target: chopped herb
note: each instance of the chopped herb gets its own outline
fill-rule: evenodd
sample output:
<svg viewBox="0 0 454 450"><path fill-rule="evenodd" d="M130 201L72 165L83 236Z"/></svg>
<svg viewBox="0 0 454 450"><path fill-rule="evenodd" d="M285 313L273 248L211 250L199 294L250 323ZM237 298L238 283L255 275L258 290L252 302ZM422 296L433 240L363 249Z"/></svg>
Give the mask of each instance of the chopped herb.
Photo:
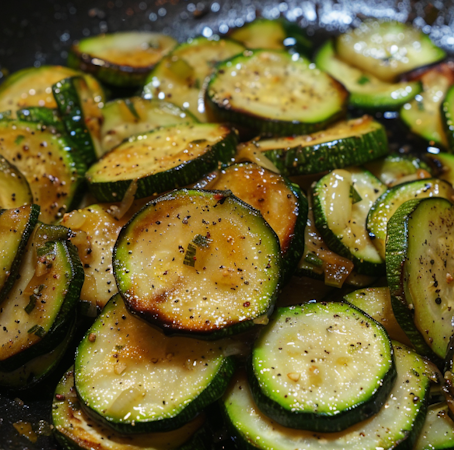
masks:
<svg viewBox="0 0 454 450"><path fill-rule="evenodd" d="M125 99L124 102L125 105L131 113L136 120L140 120L140 117L133 103L130 99Z"/></svg>
<svg viewBox="0 0 454 450"><path fill-rule="evenodd" d="M370 82L370 78L368 76L364 75L363 75L357 80L357 84L362 85L366 84Z"/></svg>
<svg viewBox="0 0 454 450"><path fill-rule="evenodd" d="M203 236L199 234L197 234L194 238L192 242L198 247L201 248L208 248L211 241L207 236Z"/></svg>
<svg viewBox="0 0 454 450"><path fill-rule="evenodd" d="M189 243L187 248L183 262L183 264L193 267L195 266L196 246L191 243Z"/></svg>
<svg viewBox="0 0 454 450"><path fill-rule="evenodd" d="M34 334L39 337L43 337L46 333L43 327L40 326L36 324L31 328L28 330L28 334Z"/></svg>
<svg viewBox="0 0 454 450"><path fill-rule="evenodd" d="M30 296L30 300L28 304L24 309L27 314L30 314L34 309L36 305L37 300L37 296L34 294Z"/></svg>
<svg viewBox="0 0 454 450"><path fill-rule="evenodd" d="M16 145L20 145L20 144L25 138L25 136L23 135L18 135L15 140L14 142Z"/></svg>
<svg viewBox="0 0 454 450"><path fill-rule="evenodd" d="M313 252L309 252L306 256L305 258L305 262L306 262L313 265L317 267L321 267L323 265L323 261L314 253Z"/></svg>

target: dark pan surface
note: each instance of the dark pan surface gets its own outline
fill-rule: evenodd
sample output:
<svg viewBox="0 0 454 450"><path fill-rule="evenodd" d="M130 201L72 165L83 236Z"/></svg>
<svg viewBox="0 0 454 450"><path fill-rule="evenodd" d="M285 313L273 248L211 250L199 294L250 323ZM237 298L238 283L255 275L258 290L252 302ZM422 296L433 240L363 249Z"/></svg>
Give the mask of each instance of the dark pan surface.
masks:
<svg viewBox="0 0 454 450"><path fill-rule="evenodd" d="M65 64L68 49L75 40L102 32L139 29L161 31L172 35L181 41L197 35L225 34L229 29L243 25L258 16L273 18L282 15L305 26L317 45L328 36L345 30L366 16L391 18L412 23L430 35L434 42L454 54L454 0L445 1L341 0L280 1L276 0L141 0L0 0L0 84L5 75L21 68L46 64ZM32 392L22 393L10 393L0 392L0 450L55 450L59 447L48 434L52 396L55 385L64 371L71 364L72 350L66 360L49 380ZM19 421L29 422L34 430L43 429L34 445L25 436L20 436L12 425Z"/></svg>

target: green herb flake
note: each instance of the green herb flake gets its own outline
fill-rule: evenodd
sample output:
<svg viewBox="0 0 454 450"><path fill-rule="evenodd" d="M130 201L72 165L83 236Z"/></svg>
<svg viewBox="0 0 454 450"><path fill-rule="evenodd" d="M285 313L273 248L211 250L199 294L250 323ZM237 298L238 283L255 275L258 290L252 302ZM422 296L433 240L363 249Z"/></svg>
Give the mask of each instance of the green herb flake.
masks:
<svg viewBox="0 0 454 450"><path fill-rule="evenodd" d="M212 240L207 237L209 236L203 236L199 234L197 234L192 241L197 247L202 248L208 248L211 241Z"/></svg>
<svg viewBox="0 0 454 450"><path fill-rule="evenodd" d="M357 84L362 85L366 85L364 84L370 83L370 78L365 75L363 75L357 80Z"/></svg>
<svg viewBox="0 0 454 450"><path fill-rule="evenodd" d="M196 253L197 249L196 246L191 243L189 243L187 248L183 262L184 265L187 265L193 267L195 266Z"/></svg>
<svg viewBox="0 0 454 450"><path fill-rule="evenodd" d="M43 327L40 326L36 324L33 327L28 330L28 334L34 334L39 337L42 338L46 333Z"/></svg>
<svg viewBox="0 0 454 450"><path fill-rule="evenodd" d="M306 254L304 261L308 263L317 267L321 267L323 265L323 261L314 253L312 252L308 252L307 256Z"/></svg>
<svg viewBox="0 0 454 450"><path fill-rule="evenodd" d="M29 297L30 299L30 300L28 304L24 309L27 314L30 314L34 309L36 305L37 300L37 296L34 294Z"/></svg>
<svg viewBox="0 0 454 450"><path fill-rule="evenodd" d="M15 140L14 142L16 145L20 145L21 143L25 138L25 136L23 135L18 135Z"/></svg>

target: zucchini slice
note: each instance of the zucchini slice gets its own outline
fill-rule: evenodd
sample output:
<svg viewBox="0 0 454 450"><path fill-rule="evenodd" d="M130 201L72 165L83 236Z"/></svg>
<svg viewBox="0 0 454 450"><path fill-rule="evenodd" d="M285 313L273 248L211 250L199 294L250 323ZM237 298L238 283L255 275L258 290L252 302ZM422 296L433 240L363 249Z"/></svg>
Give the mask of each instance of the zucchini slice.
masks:
<svg viewBox="0 0 454 450"><path fill-rule="evenodd" d="M291 55L284 51L268 50L249 51L218 64L216 72L212 75L207 88L207 99L217 119L249 127L262 134L280 136L311 133L324 128L344 115L348 96L347 90L329 75L318 69L307 59L297 54Z"/></svg>
<svg viewBox="0 0 454 450"><path fill-rule="evenodd" d="M448 408L445 402L429 406L424 425L414 447L414 450L450 450L454 449L454 423L448 414Z"/></svg>
<svg viewBox="0 0 454 450"><path fill-rule="evenodd" d="M425 160L429 163L432 168L435 175L439 178L446 181L452 185L454 185L454 155L449 153L440 152L436 154L428 153L424 155Z"/></svg>
<svg viewBox="0 0 454 450"><path fill-rule="evenodd" d="M387 156L364 164L365 168L368 170L383 183L389 187L391 187L405 182L418 180L432 177L432 169L423 161L417 157L412 155L391 154Z"/></svg>
<svg viewBox="0 0 454 450"><path fill-rule="evenodd" d="M384 407L374 416L368 420L357 424L341 432L321 433L291 429L280 425L260 411L253 399L245 376L239 373L223 398L222 406L228 423L236 438L239 448L243 450L259 449L264 450L330 450L360 449L365 450L390 449L398 448L411 450L423 425L426 409L430 381L425 372L424 360L414 352L398 343L394 343L397 374L397 378Z"/></svg>
<svg viewBox="0 0 454 450"><path fill-rule="evenodd" d="M417 350L423 355L434 356L444 359L446 355L449 341L452 334L452 323L454 316L454 263L451 253L454 245L452 231L454 224L454 207L451 202L443 198L427 198L420 200L413 200L405 203L394 214L388 224L388 236L386 246L386 258L387 276L395 317Z"/></svg>
<svg viewBox="0 0 454 450"><path fill-rule="evenodd" d="M80 200L77 195L82 187L83 177L85 166L69 145L65 137L54 133L46 127L38 124L13 120L0 121L0 154L16 166L25 177L29 184L33 194L34 203L40 204L41 209L40 220L46 223L52 223L60 219L67 210L71 209L72 205Z"/></svg>
<svg viewBox="0 0 454 450"><path fill-rule="evenodd" d="M283 174L287 176L306 175L319 173L329 170L339 169L353 165L359 165L388 154L388 143L384 127L369 116L339 122L323 131L303 136L287 137L271 139L260 139L247 144L256 151L262 152L279 170Z"/></svg>
<svg viewBox="0 0 454 450"><path fill-rule="evenodd" d="M9 209L33 203L33 196L29 185L26 179L19 169L2 156L0 154L0 208Z"/></svg>
<svg viewBox="0 0 454 450"><path fill-rule="evenodd" d="M413 69L420 67L442 60L446 55L445 51L435 46L427 35L420 30L410 25L395 21L370 19L362 22L359 27L339 36L335 40L335 49L337 54L342 60L367 72L386 82L392 82L400 75Z"/></svg>
<svg viewBox="0 0 454 450"><path fill-rule="evenodd" d="M26 122L38 123L49 128L56 133L65 134L66 131L57 109L51 109L46 107L36 106L24 108L16 111L17 118L21 121Z"/></svg>
<svg viewBox="0 0 454 450"><path fill-rule="evenodd" d="M67 334L68 324L74 316L75 309L83 282L83 270L76 250L67 239L70 231L63 227L40 224L36 228L33 236L30 240L20 267L21 276L16 282L1 306L0 313L0 371L13 371L32 359L54 350Z"/></svg>
<svg viewBox="0 0 454 450"><path fill-rule="evenodd" d="M278 236L283 257L282 266L283 266L282 285L289 280L295 270L304 250L304 231L307 220L307 200L299 187L283 177L253 163L239 163L228 167L219 172L215 179L207 185L204 189L217 190L230 190L233 194L259 211Z"/></svg>
<svg viewBox="0 0 454 450"><path fill-rule="evenodd" d="M387 235L387 226L390 219L399 207L408 200L431 197L442 197L450 200L454 198L454 190L450 184L445 181L432 178L406 182L405 183L395 186L387 191L377 199L371 208L367 218L367 227L369 234L381 257L385 259L385 242Z"/></svg>
<svg viewBox="0 0 454 450"><path fill-rule="evenodd" d="M68 134L74 142L76 151L77 150L81 158L88 167L103 154L100 141L101 137L101 125L103 121L103 114L98 104L94 101L89 88L84 78L79 76L62 79L52 86L53 94L64 125Z"/></svg>
<svg viewBox="0 0 454 450"><path fill-rule="evenodd" d="M214 339L224 335L236 333L263 322L263 318L271 314L279 287L281 266L281 255L278 237L257 210L239 200L229 191L209 191L184 189L164 195L151 202L136 215L121 231L114 250L113 265L118 288L130 311L159 326L169 333L183 332L189 335Z"/></svg>
<svg viewBox="0 0 454 450"><path fill-rule="evenodd" d="M423 84L423 91L408 103L404 104L400 111L400 117L412 132L422 137L428 141L449 149L449 144L445 133L441 110L443 105L443 100L448 89L454 82L454 65L446 63L438 65L424 72L421 76L421 80Z"/></svg>
<svg viewBox="0 0 454 450"><path fill-rule="evenodd" d="M143 85L147 76L154 66L168 53L175 47L177 41L170 36L154 32L144 32L131 31L108 34L103 34L83 39L72 46L68 59L69 66L92 74L103 82L116 86L127 87L139 87Z"/></svg>
<svg viewBox="0 0 454 450"><path fill-rule="evenodd" d="M372 275L385 275L384 259L379 254L368 234L365 226L367 217L370 209L380 195L386 191L386 186L365 169L355 168L335 170L325 176L315 185L313 194L314 202L313 206L315 225L329 249L353 261L356 270L359 274Z"/></svg>
<svg viewBox="0 0 454 450"><path fill-rule="evenodd" d="M118 99L107 103L102 110L104 121L101 130L102 147L105 152L120 144L124 140L136 134L143 134L159 127L177 124L198 122L189 111L185 111L177 106L167 102L159 100L149 100L139 97L133 97L126 99Z"/></svg>
<svg viewBox="0 0 454 450"><path fill-rule="evenodd" d="M228 163L236 153L236 133L226 126L218 124L183 124L161 128L145 134L133 136L111 151L90 167L86 174L92 194L100 201L112 202L121 201L132 183L136 184L135 198L141 198L151 196L196 182L205 174L218 168L220 163Z"/></svg>
<svg viewBox="0 0 454 450"><path fill-rule="evenodd" d="M35 67L23 69L11 75L4 81L0 87L0 111L11 110L11 118L15 118L15 111L22 108L36 106L43 106L52 109L58 108L52 93L52 85L61 80L69 77L81 75L85 78L88 85L96 102L100 102L104 101L104 93L102 88L95 78L87 74L83 75L82 73L66 67L60 66L42 66L38 68Z"/></svg>
<svg viewBox="0 0 454 450"><path fill-rule="evenodd" d="M441 105L441 112L442 122L447 143L447 148L449 152L454 153L454 84L448 88L448 89L444 98Z"/></svg>
<svg viewBox="0 0 454 450"><path fill-rule="evenodd" d="M409 101L422 91L422 83L418 81L409 82L405 81L394 83L385 82L381 80L373 75L355 67L339 59L335 53L334 46L332 41L327 41L322 47L316 55L315 62L320 69L328 73L334 78L344 85L350 93L349 100L350 105L364 110L379 111L389 111L398 109L405 103Z"/></svg>
<svg viewBox="0 0 454 450"><path fill-rule="evenodd" d="M40 210L38 205L28 205L17 208L5 210L0 210L0 259L1 263L0 280L0 303L4 300L16 281L21 276L19 271L23 255L30 237L38 220Z"/></svg>
<svg viewBox="0 0 454 450"><path fill-rule="evenodd" d="M247 49L258 49L287 50L309 56L312 51L313 45L311 41L306 35L303 29L295 23L282 18L276 19L271 19L259 18L239 28L232 31L229 36L232 39L242 43Z"/></svg>
<svg viewBox="0 0 454 450"><path fill-rule="evenodd" d="M412 345L407 336L400 326L395 317L393 312L390 292L388 287L372 287L370 288L360 289L345 295L343 299L353 305L360 309L370 316L382 325L386 330L391 339L396 340L410 346Z"/></svg>
<svg viewBox="0 0 454 450"><path fill-rule="evenodd" d="M120 296L116 295L109 302L88 331L77 349L75 363L75 385L77 394L86 413L121 433L128 434L176 430L194 418L204 407L218 399L224 392L234 371L234 356L226 356L228 347L232 345L231 339L213 343L181 337L169 337L130 314Z"/></svg>
<svg viewBox="0 0 454 450"><path fill-rule="evenodd" d="M204 98L206 79L213 71L215 64L240 53L244 50L244 46L237 42L227 39L209 39L202 37L198 37L180 45L169 55L161 60L147 78L142 95L148 99L152 98L169 101L190 112L201 122L210 122L210 113L206 107Z"/></svg>
<svg viewBox="0 0 454 450"><path fill-rule="evenodd" d="M109 427L99 424L82 410L74 386L74 369L70 368L64 375L56 387L52 411L52 420L54 427L54 435L62 447L69 450L91 450L95 448L101 450L209 450L212 438L205 415L201 414L180 428L169 432L159 432L125 436L114 431Z"/></svg>
<svg viewBox="0 0 454 450"><path fill-rule="evenodd" d="M396 371L391 343L383 327L355 307L343 302L313 303L278 309L272 320L254 344L248 374L249 381L254 399L261 411L278 423L287 427L322 432L334 432L343 430L377 413L386 401L396 377Z"/></svg>

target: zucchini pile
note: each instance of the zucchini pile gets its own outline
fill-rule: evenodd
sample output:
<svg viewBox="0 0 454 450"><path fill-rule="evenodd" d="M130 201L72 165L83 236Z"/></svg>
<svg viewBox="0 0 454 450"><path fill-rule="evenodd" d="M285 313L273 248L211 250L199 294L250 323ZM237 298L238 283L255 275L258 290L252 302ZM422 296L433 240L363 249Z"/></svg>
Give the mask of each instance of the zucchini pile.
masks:
<svg viewBox="0 0 454 450"><path fill-rule="evenodd" d="M259 19L222 37L198 37L182 43L159 33L124 32L86 38L72 46L67 65L25 69L7 78L0 87L0 307L0 388L9 393L30 389L54 372L61 375L51 407L54 435L60 446L69 450L270 449L454 449L454 256L454 133L454 68L422 31L399 22L370 20L322 44L314 54L312 42L296 24L283 20ZM393 111L432 151L417 155L391 151L381 112Z"/></svg>

